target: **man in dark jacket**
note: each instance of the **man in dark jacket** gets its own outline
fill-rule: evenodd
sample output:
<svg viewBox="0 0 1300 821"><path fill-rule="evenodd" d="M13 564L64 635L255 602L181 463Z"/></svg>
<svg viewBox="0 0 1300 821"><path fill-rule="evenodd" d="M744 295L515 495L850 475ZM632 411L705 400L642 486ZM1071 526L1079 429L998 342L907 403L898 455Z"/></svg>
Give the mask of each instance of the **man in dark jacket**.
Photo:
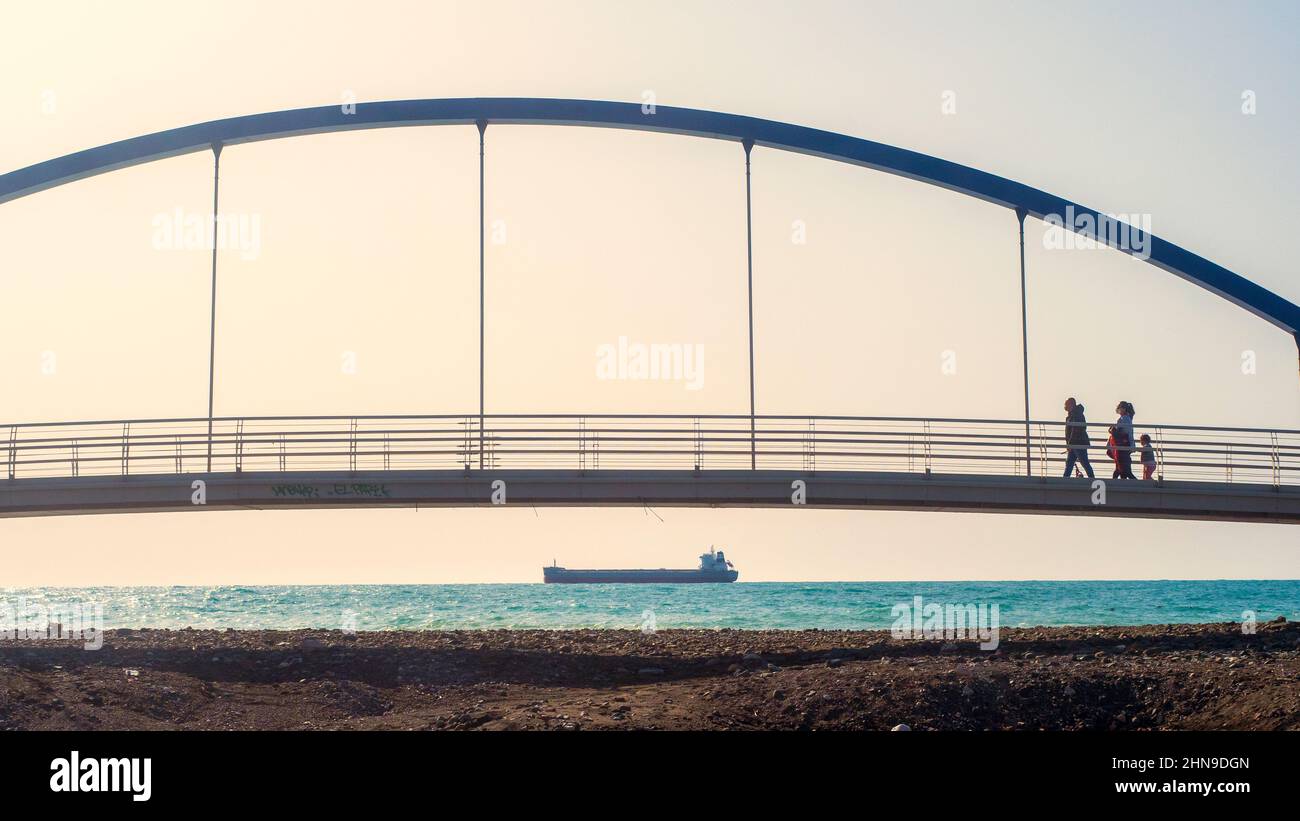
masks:
<svg viewBox="0 0 1300 821"><path fill-rule="evenodd" d="M1071 397L1064 402L1064 409L1067 413L1065 425L1065 436L1068 452L1064 474L1066 478L1071 476L1077 461L1082 467L1089 479L1094 478L1094 472L1089 460L1087 449L1091 442L1087 432L1084 406Z"/></svg>

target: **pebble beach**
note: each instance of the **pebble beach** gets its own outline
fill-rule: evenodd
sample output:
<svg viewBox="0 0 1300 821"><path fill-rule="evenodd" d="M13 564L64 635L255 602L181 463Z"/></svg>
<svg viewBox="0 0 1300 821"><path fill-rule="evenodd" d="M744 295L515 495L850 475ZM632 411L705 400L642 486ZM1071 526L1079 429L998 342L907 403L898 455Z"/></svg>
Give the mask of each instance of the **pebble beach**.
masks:
<svg viewBox="0 0 1300 821"><path fill-rule="evenodd" d="M1244 628L1238 623L1003 629L996 651L981 650L975 642L896 639L887 631L785 630L399 630L347 633L336 630L198 630L122 629L105 631L102 648L91 651L65 641L0 640L0 729L535 730L1061 730L1300 729L1300 625L1280 619Z"/></svg>

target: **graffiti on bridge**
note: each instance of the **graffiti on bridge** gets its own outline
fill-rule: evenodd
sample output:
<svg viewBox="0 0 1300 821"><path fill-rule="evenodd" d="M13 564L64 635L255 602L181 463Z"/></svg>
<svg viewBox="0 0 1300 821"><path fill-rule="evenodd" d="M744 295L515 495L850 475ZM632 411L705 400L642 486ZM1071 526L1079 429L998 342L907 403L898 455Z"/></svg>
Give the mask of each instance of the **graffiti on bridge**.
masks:
<svg viewBox="0 0 1300 821"><path fill-rule="evenodd" d="M332 483L327 485L303 484L283 484L273 485L271 489L274 496L279 497L308 499L331 498L390 498L391 494L386 484L362 483Z"/></svg>

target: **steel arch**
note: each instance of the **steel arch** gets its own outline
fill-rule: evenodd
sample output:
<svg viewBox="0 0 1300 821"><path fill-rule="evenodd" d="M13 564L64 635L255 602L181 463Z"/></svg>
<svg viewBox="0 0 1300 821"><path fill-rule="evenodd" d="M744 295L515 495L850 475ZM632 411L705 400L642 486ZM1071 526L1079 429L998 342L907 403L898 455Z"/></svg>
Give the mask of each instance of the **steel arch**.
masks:
<svg viewBox="0 0 1300 821"><path fill-rule="evenodd" d="M338 105L296 109L216 120L127 139L63 156L0 175L0 203L108 171L226 145L318 133L388 127L486 123L611 127L733 141L810 155L870 168L945 188L1042 219L1072 213L1090 217L1099 227L1116 223L1103 213L1027 185L929 155L824 130L732 114L666 106L644 107L636 103L537 98L456 98L357 103L350 113ZM1131 248L1113 246L1199 286L1291 333L1300 347L1300 306L1213 262L1151 234L1146 257Z"/></svg>

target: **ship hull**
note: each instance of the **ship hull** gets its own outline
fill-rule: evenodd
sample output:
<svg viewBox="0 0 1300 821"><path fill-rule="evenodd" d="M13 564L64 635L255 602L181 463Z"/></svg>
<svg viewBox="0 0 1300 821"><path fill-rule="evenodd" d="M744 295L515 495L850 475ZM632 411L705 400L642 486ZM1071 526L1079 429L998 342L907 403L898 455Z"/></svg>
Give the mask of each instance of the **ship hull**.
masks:
<svg viewBox="0 0 1300 821"><path fill-rule="evenodd" d="M625 584L630 583L655 584L708 583L730 583L738 580L738 572L734 570L720 571L680 570L661 569L657 570L625 570L571 569L548 567L544 569L544 582L560 584Z"/></svg>

